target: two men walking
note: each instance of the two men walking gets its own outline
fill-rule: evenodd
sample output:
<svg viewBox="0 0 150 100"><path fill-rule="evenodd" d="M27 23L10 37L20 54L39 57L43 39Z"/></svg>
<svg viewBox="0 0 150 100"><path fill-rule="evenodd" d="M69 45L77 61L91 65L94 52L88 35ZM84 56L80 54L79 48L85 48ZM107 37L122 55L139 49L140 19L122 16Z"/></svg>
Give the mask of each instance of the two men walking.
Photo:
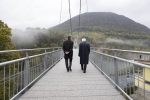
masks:
<svg viewBox="0 0 150 100"><path fill-rule="evenodd" d="M83 73L86 73L86 68L88 63L90 51L90 45L87 43L85 38L83 38L82 41L82 43L80 43L79 48L79 54L78 55L80 58L81 69L83 70ZM63 44L64 57L65 59L66 68L68 72L73 70L71 68L72 64L73 52L73 44L74 44L72 40L71 42L71 36L68 36L68 40L66 40ZM69 59L69 63L68 65L68 61Z"/></svg>

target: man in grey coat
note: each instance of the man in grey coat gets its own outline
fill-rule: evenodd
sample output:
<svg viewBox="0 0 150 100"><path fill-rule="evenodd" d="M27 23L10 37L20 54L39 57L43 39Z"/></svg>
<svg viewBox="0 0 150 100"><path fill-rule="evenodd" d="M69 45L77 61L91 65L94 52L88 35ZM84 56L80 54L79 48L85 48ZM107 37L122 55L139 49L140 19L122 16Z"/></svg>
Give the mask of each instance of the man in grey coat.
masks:
<svg viewBox="0 0 150 100"><path fill-rule="evenodd" d="M83 73L86 73L86 68L89 61L90 47L91 46L87 43L85 38L83 38L82 41L83 42L79 44L79 54L78 55L80 58L81 69L83 70Z"/></svg>

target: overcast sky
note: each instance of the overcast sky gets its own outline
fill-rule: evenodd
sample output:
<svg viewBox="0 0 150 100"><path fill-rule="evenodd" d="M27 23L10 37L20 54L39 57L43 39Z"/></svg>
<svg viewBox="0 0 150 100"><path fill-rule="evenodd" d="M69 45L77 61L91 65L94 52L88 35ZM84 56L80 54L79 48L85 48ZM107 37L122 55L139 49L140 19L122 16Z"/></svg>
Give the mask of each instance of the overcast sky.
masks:
<svg viewBox="0 0 150 100"><path fill-rule="evenodd" d="M28 27L34 28L38 27L43 28L49 28L59 24L60 18L61 2L62 0L0 0L0 20L1 20L9 25L8 26L14 29L16 28L25 30ZM120 15L123 15L129 18L150 28L150 10L149 12L150 6L150 0L87 0L88 8L88 12L112 12L116 13ZM69 7L68 0L63 0L62 4L61 21L61 23L69 19ZM75 16L79 14L80 0L70 0L71 5L71 17ZM87 12L86 0L82 0L81 14L82 13Z"/></svg>

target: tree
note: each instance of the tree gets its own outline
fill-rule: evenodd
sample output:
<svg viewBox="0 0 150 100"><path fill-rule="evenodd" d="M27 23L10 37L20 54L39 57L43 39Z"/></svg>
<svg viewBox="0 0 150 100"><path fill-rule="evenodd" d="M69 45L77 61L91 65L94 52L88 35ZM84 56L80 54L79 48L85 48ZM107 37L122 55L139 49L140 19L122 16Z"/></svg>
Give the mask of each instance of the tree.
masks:
<svg viewBox="0 0 150 100"><path fill-rule="evenodd" d="M0 50L11 50L15 49L15 47L12 43L10 36L11 36L11 29L6 25L8 24L6 24L0 20ZM0 62L2 62L14 59L19 58L19 54L17 53L10 53L8 54L1 54L0 57Z"/></svg>
<svg viewBox="0 0 150 100"><path fill-rule="evenodd" d="M6 25L8 24L6 24L0 20L0 50L10 50L15 49L15 47L12 43L10 36L11 36L11 29ZM0 100L3 100L4 99L3 97L4 93L3 89L4 87L3 83L4 85L4 80L5 80L8 78L10 70L12 75L13 71L14 73L14 69L16 73L17 71L16 67L15 69L14 67L11 63L10 65L5 65L5 71L4 70L4 66L0 66L0 89L1 87L0 94ZM19 54L20 53L8 53L6 54L0 54L0 63L3 62L10 60L16 59L20 57ZM9 86L9 81L5 81L5 95L5 100L8 100L9 99L8 95L9 97L8 93L9 95L8 86L11 90L9 91L11 92L13 91L12 86L13 88L13 84L16 84L14 80L15 79L10 79L10 87ZM4 72L5 74L5 79L3 78Z"/></svg>

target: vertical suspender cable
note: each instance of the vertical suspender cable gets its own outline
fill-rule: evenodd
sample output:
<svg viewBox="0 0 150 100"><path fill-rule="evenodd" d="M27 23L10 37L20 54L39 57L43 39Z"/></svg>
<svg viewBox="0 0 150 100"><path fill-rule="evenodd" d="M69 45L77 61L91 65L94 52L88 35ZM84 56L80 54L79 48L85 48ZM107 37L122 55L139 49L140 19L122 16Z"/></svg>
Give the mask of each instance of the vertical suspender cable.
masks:
<svg viewBox="0 0 150 100"><path fill-rule="evenodd" d="M70 21L71 33L72 35L72 28L71 17L70 5L70 0L68 0L69 4L69 11L70 17Z"/></svg>
<svg viewBox="0 0 150 100"><path fill-rule="evenodd" d="M61 0L61 6L60 15L59 26L61 22L61 18L62 6L63 0ZM57 44L59 44L59 41L57 41ZM59 40L59 36L57 39Z"/></svg>
<svg viewBox="0 0 150 100"><path fill-rule="evenodd" d="M87 11L88 13L88 5L87 0L86 1Z"/></svg>
<svg viewBox="0 0 150 100"><path fill-rule="evenodd" d="M87 12L88 24L88 31L89 29L89 21L88 10L88 4L87 0L86 0Z"/></svg>
<svg viewBox="0 0 150 100"><path fill-rule="evenodd" d="M60 18L59 25L61 22L61 16L62 8L62 4L63 0L61 2L61 7L60 14Z"/></svg>
<svg viewBox="0 0 150 100"><path fill-rule="evenodd" d="M79 37L80 29L80 20L81 8L81 0L80 0L80 4L79 15L79 24L78 35Z"/></svg>

